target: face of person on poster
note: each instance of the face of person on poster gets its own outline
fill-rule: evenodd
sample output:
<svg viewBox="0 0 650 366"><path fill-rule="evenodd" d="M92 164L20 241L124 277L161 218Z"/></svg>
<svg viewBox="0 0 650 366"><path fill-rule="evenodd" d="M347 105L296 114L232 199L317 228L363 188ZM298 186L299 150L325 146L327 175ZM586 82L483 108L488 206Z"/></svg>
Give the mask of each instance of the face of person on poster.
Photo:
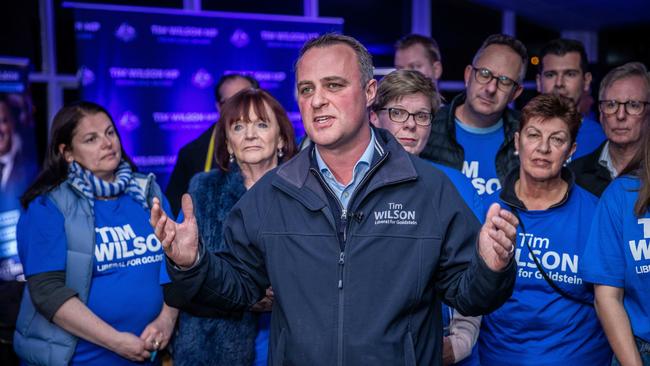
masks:
<svg viewBox="0 0 650 366"><path fill-rule="evenodd" d="M120 163L122 158L121 149L121 143L114 125L110 118L105 113L88 114L81 118L74 131L70 146L62 144L59 146L59 150L69 164L75 161L101 179L109 182L114 180L114 173Z"/></svg>
<svg viewBox="0 0 650 366"><path fill-rule="evenodd" d="M10 152L12 148L12 143L15 125L15 122L9 106L5 101L0 101L0 156L4 155Z"/></svg>

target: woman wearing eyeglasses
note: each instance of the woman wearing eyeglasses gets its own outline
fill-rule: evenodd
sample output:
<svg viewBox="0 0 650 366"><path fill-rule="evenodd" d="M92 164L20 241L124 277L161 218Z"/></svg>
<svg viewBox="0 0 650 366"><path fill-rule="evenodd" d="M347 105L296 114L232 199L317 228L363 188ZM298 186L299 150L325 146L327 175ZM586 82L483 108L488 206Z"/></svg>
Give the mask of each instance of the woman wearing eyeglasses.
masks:
<svg viewBox="0 0 650 366"><path fill-rule="evenodd" d="M650 98L650 80L639 63L622 65L616 73L622 75L621 68L642 70L643 73L630 74L607 84L611 71L603 81L603 85L608 85L600 101L601 120L607 135L610 153L629 145L638 152L626 168L617 168L616 172L622 171L604 192L599 203L591 229L587 248L583 257L583 268L585 280L594 284L596 310L615 355L612 365L650 365L650 135L645 130L649 121L648 102ZM614 154L608 159L616 163Z"/></svg>
<svg viewBox="0 0 650 366"><path fill-rule="evenodd" d="M423 150L430 133L433 116L440 106L440 96L435 85L431 80L419 72L411 70L398 70L386 75L380 82L370 118L372 123L377 127L387 129L409 153L417 155ZM481 317L467 317L463 316L453 309L443 304L443 365L452 365L473 366L478 365L478 353L475 346L480 326ZM482 201L479 197L468 179L458 170L435 163L431 163L445 173L454 185L463 199L481 222L486 214Z"/></svg>
<svg viewBox="0 0 650 366"><path fill-rule="evenodd" d="M548 94L535 97L523 108L520 126L514 140L521 166L509 173L499 194L499 203L504 207L509 207L520 219L515 254L518 275L512 297L500 308L488 315L484 316L479 341L481 366L501 366L505 365L534 366L576 365L607 366L611 359L611 352L593 306L593 291L580 276L581 255L587 242L587 236L597 201L596 197L574 184L571 171L562 166L576 148L575 141L581 118L570 98Z"/></svg>

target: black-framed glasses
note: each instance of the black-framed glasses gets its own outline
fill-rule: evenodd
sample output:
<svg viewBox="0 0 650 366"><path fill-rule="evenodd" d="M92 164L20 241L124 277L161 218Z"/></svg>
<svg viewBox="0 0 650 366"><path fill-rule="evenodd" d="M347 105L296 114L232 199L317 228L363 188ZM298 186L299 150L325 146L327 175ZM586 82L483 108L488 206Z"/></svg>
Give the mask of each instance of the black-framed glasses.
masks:
<svg viewBox="0 0 650 366"><path fill-rule="evenodd" d="M404 109L400 108L382 108L378 111L388 111L388 115L391 121L398 123L405 123L411 115L413 119L417 125L426 126L430 125L433 117L433 113L429 112L422 111L411 113Z"/></svg>
<svg viewBox="0 0 650 366"><path fill-rule="evenodd" d="M518 85L516 81L508 77L503 75L499 76L495 76L489 69L485 68L478 68L472 65L472 68L474 72L475 80L481 84L489 84L493 79L497 79L497 88L503 91L508 92Z"/></svg>
<svg viewBox="0 0 650 366"><path fill-rule="evenodd" d="M604 113L608 115L612 115L618 113L620 106L624 104L624 110L628 115L637 116L642 114L645 110L646 105L650 104L650 102L643 101L629 100L625 102L621 102L614 100L603 100L599 102L600 110Z"/></svg>

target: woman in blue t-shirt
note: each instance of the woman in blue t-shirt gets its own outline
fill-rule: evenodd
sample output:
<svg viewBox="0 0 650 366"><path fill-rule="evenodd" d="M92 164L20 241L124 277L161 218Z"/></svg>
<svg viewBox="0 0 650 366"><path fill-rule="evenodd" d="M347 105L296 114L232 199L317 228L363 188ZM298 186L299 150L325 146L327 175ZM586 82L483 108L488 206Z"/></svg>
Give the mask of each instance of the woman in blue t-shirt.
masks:
<svg viewBox="0 0 650 366"><path fill-rule="evenodd" d="M380 82L370 116L372 124L379 128L387 129L410 154L419 155L424 148L430 135L433 116L440 107L441 99L435 84L420 72L412 70L397 70L386 75ZM476 344L480 327L481 317L464 316L442 303L443 334L442 355L444 365L471 366L479 365ZM468 178L458 170L432 162L434 166L443 172L453 184L465 202L481 222L486 214L482 202Z"/></svg>
<svg viewBox="0 0 650 366"><path fill-rule="evenodd" d="M612 182L604 192L597 207L584 256L582 270L585 280L595 285L595 305L602 325L615 355L612 365L650 365L650 157L650 134L646 133L643 138L643 147L639 149L635 157L617 179ZM636 100L630 99L625 102L612 101L618 104L616 114L621 117L618 123L623 126L633 123L649 124L650 114L648 107L649 100ZM636 91L644 96L646 92Z"/></svg>
<svg viewBox="0 0 650 366"><path fill-rule="evenodd" d="M189 190L202 242L210 253L227 250L222 231L224 222L233 206L264 174L295 155L296 151L293 127L282 105L266 91L259 89L246 89L229 98L222 107L220 117L215 129L215 158L218 168L206 173L197 174L190 181ZM268 343L270 324L270 312L273 298L272 289L267 289L267 296L250 310L258 312L260 316L250 312L227 314L220 313L211 308L202 308L194 304L188 304L184 297L173 296L174 283L169 285L168 300L181 308L178 329L172 344L174 366L215 365L240 366L267 365ZM184 221L182 211L178 222Z"/></svg>
<svg viewBox="0 0 650 366"><path fill-rule="evenodd" d="M520 167L512 171L505 180L499 198L501 205L510 207L520 220L515 256L519 272L512 297L499 309L484 317L479 338L481 366L501 365L547 366L564 364L602 366L610 364L611 353L593 307L593 291L579 275L579 258L587 241L587 234L596 204L596 197L574 185L572 173L564 165L576 148L575 140L581 118L572 101L564 97L553 95L541 95L532 99L523 109L519 131L515 135L515 147L520 159Z"/></svg>
<svg viewBox="0 0 650 366"><path fill-rule="evenodd" d="M130 365L156 362L156 351L165 347L170 339L178 312L164 304L159 278L164 256L161 246L148 222L150 203L154 196L162 197L153 175L147 176L133 172L134 165L125 153L113 121L104 107L88 102L79 102L61 109L54 118L43 170L21 199L21 203L26 210L20 218L17 228L18 251L27 279L27 289L22 302L15 335L15 349L25 365Z"/></svg>

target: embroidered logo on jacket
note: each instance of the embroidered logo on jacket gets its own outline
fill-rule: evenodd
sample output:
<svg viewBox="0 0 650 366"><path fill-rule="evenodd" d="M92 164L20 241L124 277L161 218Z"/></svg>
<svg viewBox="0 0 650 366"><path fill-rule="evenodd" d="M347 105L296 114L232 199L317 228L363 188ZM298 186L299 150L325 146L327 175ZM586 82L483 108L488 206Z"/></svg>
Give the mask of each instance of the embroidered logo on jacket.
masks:
<svg viewBox="0 0 650 366"><path fill-rule="evenodd" d="M394 225L417 225L416 215L415 210L404 210L403 204L391 202L387 204L387 210L377 211L373 211L375 222L374 220L375 225L389 224Z"/></svg>

